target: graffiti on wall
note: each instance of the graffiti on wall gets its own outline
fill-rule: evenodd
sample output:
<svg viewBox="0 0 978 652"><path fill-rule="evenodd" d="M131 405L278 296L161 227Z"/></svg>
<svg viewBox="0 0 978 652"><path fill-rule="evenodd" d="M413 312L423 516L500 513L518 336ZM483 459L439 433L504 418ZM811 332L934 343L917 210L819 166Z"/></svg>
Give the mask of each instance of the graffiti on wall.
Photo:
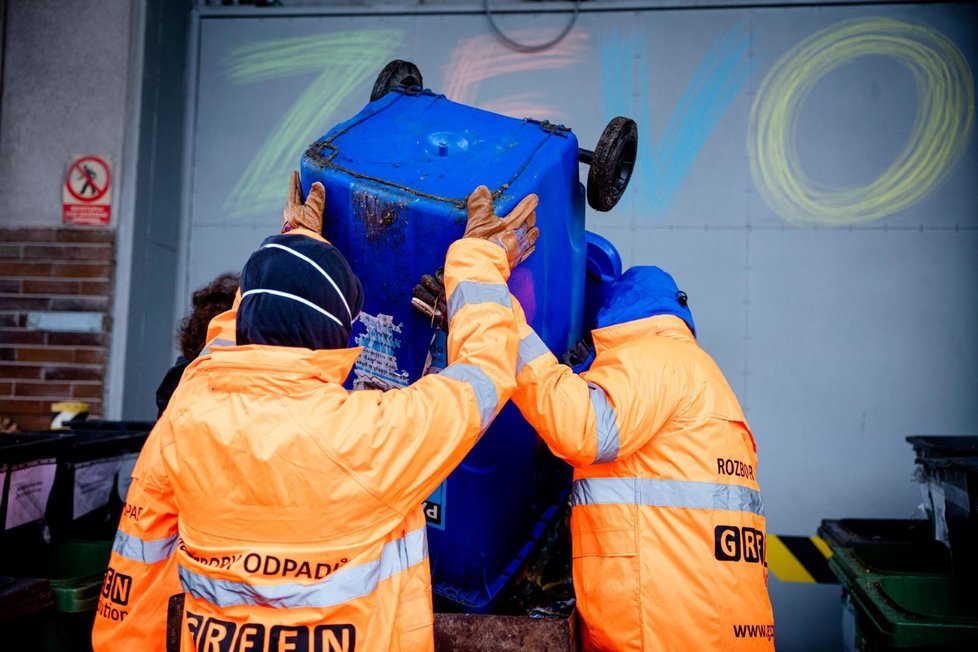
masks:
<svg viewBox="0 0 978 652"><path fill-rule="evenodd" d="M291 76L316 74L271 131L226 198L223 209L232 217L281 209L283 180L296 165L296 143L311 143L321 134L322 125L328 124L336 110L360 84L362 79L372 79L400 48L401 34L400 30L363 30L257 42L235 49L229 58L228 78L234 84L257 84L261 82Z"/></svg>
<svg viewBox="0 0 978 652"><path fill-rule="evenodd" d="M755 186L772 210L786 221L801 225L839 226L872 222L909 207L930 194L946 178L967 145L974 120L974 91L972 73L964 56L951 40L931 27L885 18L872 18L844 22L818 32L795 46L775 63L762 81L752 106L747 144ZM801 108L823 76L866 55L889 57L909 68L916 83L915 116L911 132L899 154L878 177L860 187L832 187L809 178L802 168L793 136Z"/></svg>
<svg viewBox="0 0 978 652"><path fill-rule="evenodd" d="M954 43L932 27L885 18L867 18L840 22L799 42L765 71L753 99L748 124L743 125L754 188L777 216L796 225L840 226L873 222L910 206L932 193L949 174L967 146L974 121L974 81L968 62ZM442 92L450 99L514 117L530 116L573 124L573 107L561 102L552 88L527 83L527 74L578 68L591 57L600 62L600 94L576 93L574 101L599 102L607 119L620 114L636 119L641 129L636 173L619 209L643 219L661 219L682 189L701 152L735 101L743 96L753 75L760 72L749 25L740 23L718 34L704 53L659 133L648 134L657 80L650 75L651 46L644 34L616 30L597 39L577 29L548 51L528 55L508 50L491 33L458 40L442 68ZM386 29L351 31L258 42L235 48L228 57L227 78L233 84L254 84L290 76L313 76L270 132L225 198L224 209L231 217L273 211L281 205L281 181L295 164L296 143L313 142L325 126L339 121L338 110L391 59L404 55L402 30ZM901 151L880 176L860 187L834 187L806 176L796 144L799 113L816 85L835 70L866 56L889 57L909 69L916 83L915 120ZM512 93L484 87L488 80L511 80ZM532 30L513 35L532 39Z"/></svg>
<svg viewBox="0 0 978 652"><path fill-rule="evenodd" d="M489 34L460 40L449 57L444 69L444 95L455 102L481 107L487 110L517 118L532 117L558 122L569 120L569 116L554 100L548 89L511 94L482 101L478 95L482 82L491 78L512 76L530 72L538 72L572 67L578 64L586 53L585 49L589 36L583 32L572 32L557 45L541 53L531 56L502 47L495 35ZM519 30L510 35L516 40L533 39L535 31Z"/></svg>
<svg viewBox="0 0 978 652"><path fill-rule="evenodd" d="M665 213L676 193L683 184L703 146L751 75L750 40L748 30L742 25L738 25L716 37L702 59L673 110L659 137L647 135L641 136L635 176L624 198L624 206L634 206L637 214L644 217L659 217ZM649 46L642 37L614 33L601 42L602 88L606 114L609 118L619 115L631 117L641 126L652 124L649 96L649 88L655 85L648 68Z"/></svg>

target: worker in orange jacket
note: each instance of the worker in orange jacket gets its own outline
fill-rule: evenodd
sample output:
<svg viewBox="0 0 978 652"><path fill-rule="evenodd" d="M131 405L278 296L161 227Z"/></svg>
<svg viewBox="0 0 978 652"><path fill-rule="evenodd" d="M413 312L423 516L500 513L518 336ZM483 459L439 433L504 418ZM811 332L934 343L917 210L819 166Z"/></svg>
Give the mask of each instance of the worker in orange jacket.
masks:
<svg viewBox="0 0 978 652"><path fill-rule="evenodd" d="M521 331L515 403L555 454L575 467L572 495L571 534L575 593L589 648L605 650L773 650L773 617L767 589L764 510L757 480L758 465L754 438L732 390L712 358L697 344L693 319L685 297L670 275L656 267L631 268L611 288L597 317L589 368L578 375L558 362L515 307Z"/></svg>
<svg viewBox="0 0 978 652"><path fill-rule="evenodd" d="M578 610L585 625L585 648L604 650L773 650L773 617L767 587L764 509L757 481L758 464L754 439L736 398L716 364L695 340L695 325L685 297L668 274L656 267L630 268L610 289L591 335L590 354L573 370L559 362L527 324L518 302L513 304L522 337L518 351L516 404L554 453L575 467L571 520L573 575ZM415 291L414 305L427 314L439 314L441 287L437 276L425 276Z"/></svg>
<svg viewBox="0 0 978 652"><path fill-rule="evenodd" d="M400 390L347 392L341 385L362 349L345 347L362 301L359 283L340 253L320 236L324 190L315 183L304 205L294 176L283 235L268 238L242 269L240 299L230 313L235 320L234 347L226 340L228 315L216 319L210 334L212 345L189 367L140 456L112 554L93 636L95 649L162 649L167 596L185 592L182 650L433 650L433 613L422 501L441 483L477 441L513 391L518 340L507 280L510 270L534 250L536 196L528 196L503 220L495 216L490 192L482 185L469 196L466 234L448 249L444 275L451 302L447 368Z"/></svg>

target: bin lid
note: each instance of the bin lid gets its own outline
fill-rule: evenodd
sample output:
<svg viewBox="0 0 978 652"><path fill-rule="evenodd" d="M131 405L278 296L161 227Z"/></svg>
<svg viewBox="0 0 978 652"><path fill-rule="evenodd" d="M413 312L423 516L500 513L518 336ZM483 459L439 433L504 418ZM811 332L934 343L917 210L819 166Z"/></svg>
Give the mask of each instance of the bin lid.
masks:
<svg viewBox="0 0 978 652"><path fill-rule="evenodd" d="M952 573L949 551L939 542L932 540L928 542L910 545L904 544L857 544L850 547L837 547L832 558L848 578L855 580L868 575L884 576L895 575L929 575L948 576Z"/></svg>
<svg viewBox="0 0 978 652"><path fill-rule="evenodd" d="M450 101L442 95L398 89L369 104L352 119L335 127L306 151L306 158L325 168L332 168L358 178L386 184L422 198L447 201L462 207L466 198L477 185L484 184L496 194L509 187L530 164L535 155L553 138L569 138L570 130L562 126L530 120L519 120Z"/></svg>
<svg viewBox="0 0 978 652"><path fill-rule="evenodd" d="M151 421L119 421L82 419L64 422L71 430L78 431L88 431L92 430L105 431L116 431L149 432L155 426L155 422Z"/></svg>
<svg viewBox="0 0 978 652"><path fill-rule="evenodd" d="M30 462L38 459L57 458L66 450L66 443L71 439L72 435L64 431L41 431L39 432L23 432L4 434L0 435L0 464L16 464L24 462Z"/></svg>
<svg viewBox="0 0 978 652"><path fill-rule="evenodd" d="M978 456L978 436L926 436L916 435L907 437L906 441L910 443L919 457L931 458L936 457L959 457Z"/></svg>
<svg viewBox="0 0 978 652"><path fill-rule="evenodd" d="M104 572L87 576L54 580L50 580L50 586L53 597L54 608L59 611L73 613L92 611L96 609L105 575Z"/></svg>
<svg viewBox="0 0 978 652"><path fill-rule="evenodd" d="M53 596L50 583L47 579L31 578L14 578L0 575L0 622L7 622L16 620L22 617L49 607L53 605Z"/></svg>
<svg viewBox="0 0 978 652"><path fill-rule="evenodd" d="M146 430L104 429L72 430L74 436L67 443L67 457L74 462L91 460L112 457L129 453L139 453L150 432Z"/></svg>
<svg viewBox="0 0 978 652"><path fill-rule="evenodd" d="M913 519L842 518L844 519L823 519L817 533L834 548L862 544L876 543L912 545L925 545L934 541L933 525L929 520Z"/></svg>

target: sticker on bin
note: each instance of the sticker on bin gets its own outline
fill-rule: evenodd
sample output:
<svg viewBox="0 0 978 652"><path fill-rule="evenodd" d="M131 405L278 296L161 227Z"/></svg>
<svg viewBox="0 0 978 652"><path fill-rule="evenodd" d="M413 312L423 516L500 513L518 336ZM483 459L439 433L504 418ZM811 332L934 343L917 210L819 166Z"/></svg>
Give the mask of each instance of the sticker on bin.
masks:
<svg viewBox="0 0 978 652"><path fill-rule="evenodd" d="M111 494L116 482L116 477L122 462L121 458L112 458L80 463L75 466L73 498L73 518L77 519L108 504L111 498Z"/></svg>
<svg viewBox="0 0 978 652"><path fill-rule="evenodd" d="M403 324L395 324L391 315L380 314L373 316L361 311L356 321L365 325L365 332L355 337L355 343L364 348L353 367L354 379L353 390L372 389L385 390L409 386L410 381L408 372L400 368L395 352L401 345L401 341L395 336L402 331Z"/></svg>
<svg viewBox="0 0 978 652"><path fill-rule="evenodd" d="M40 520L45 516L46 508L54 482L57 468L56 460L52 458L36 460L29 463L13 466L10 471L5 528L10 529Z"/></svg>
<svg viewBox="0 0 978 652"><path fill-rule="evenodd" d="M944 489L942 485L935 481L932 481L928 483L929 494L933 512L934 536L936 540L946 545L950 545L950 541L946 513L946 499Z"/></svg>
<svg viewBox="0 0 978 652"><path fill-rule="evenodd" d="M443 481L428 499L423 502L423 509L428 526L443 530L445 529L445 509L447 490L447 481Z"/></svg>

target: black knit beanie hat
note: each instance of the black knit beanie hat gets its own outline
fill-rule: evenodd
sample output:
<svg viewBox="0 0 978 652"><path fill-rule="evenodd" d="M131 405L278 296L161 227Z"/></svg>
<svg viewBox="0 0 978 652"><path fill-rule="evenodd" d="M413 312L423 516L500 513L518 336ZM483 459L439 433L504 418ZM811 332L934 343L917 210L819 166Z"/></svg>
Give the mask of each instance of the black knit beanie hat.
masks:
<svg viewBox="0 0 978 652"><path fill-rule="evenodd" d="M348 346L353 323L362 309L363 295L361 283L339 250L327 243L303 235L273 235L265 240L259 249L250 256L241 273L240 286L242 298L237 314L236 335L238 344L260 344L321 349L344 348Z"/></svg>

